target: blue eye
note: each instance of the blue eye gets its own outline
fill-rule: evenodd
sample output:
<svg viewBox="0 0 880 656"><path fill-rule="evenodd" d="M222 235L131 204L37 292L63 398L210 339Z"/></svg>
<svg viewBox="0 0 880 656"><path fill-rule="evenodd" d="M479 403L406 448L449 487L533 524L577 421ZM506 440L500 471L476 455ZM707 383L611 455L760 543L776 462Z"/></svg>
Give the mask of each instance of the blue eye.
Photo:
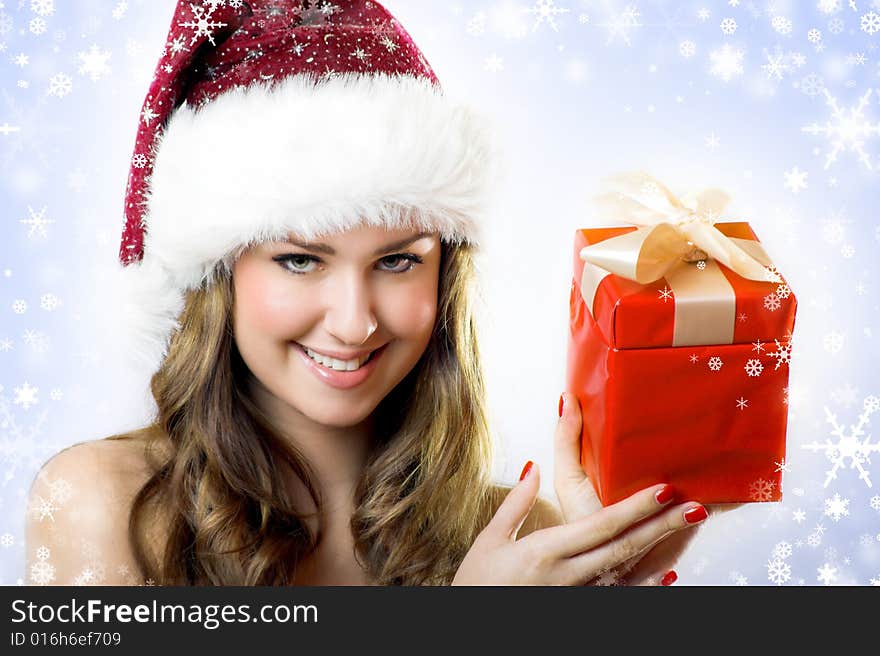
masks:
<svg viewBox="0 0 880 656"><path fill-rule="evenodd" d="M278 262L282 268L291 273L299 275L313 272L316 268L308 268L311 263L318 264L322 262L318 257L303 253L287 253L273 257L274 261ZM384 264L387 268L380 268L381 271L397 274L405 273L411 270L424 261L420 256L410 253L400 253L383 257L378 261Z"/></svg>

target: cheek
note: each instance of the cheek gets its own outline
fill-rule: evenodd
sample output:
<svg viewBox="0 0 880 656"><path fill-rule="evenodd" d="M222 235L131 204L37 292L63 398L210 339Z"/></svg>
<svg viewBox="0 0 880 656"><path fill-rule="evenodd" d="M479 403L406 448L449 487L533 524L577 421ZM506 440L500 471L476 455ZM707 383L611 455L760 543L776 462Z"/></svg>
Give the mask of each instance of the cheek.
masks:
<svg viewBox="0 0 880 656"><path fill-rule="evenodd" d="M267 272L263 266L252 265L239 267L236 271L235 284L235 307L234 318L236 335L244 337L248 333L282 337L297 331L298 327L308 322L303 310L311 306L307 299L298 294L292 292L290 285L286 285L282 277Z"/></svg>
<svg viewBox="0 0 880 656"><path fill-rule="evenodd" d="M426 285L413 288L406 293L390 295L383 304L383 315L382 320L387 329L396 336L400 338L407 338L426 343L433 329L437 311L437 285Z"/></svg>

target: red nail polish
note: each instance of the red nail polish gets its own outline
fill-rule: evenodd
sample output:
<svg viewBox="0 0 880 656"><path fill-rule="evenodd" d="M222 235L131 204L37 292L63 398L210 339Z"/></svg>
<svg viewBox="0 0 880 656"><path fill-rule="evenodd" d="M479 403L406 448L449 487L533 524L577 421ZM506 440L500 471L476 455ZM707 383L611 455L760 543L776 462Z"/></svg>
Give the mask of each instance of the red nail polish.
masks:
<svg viewBox="0 0 880 656"><path fill-rule="evenodd" d="M708 515L706 509L702 506L698 506L690 509L684 513L684 517L687 523L694 524L706 519Z"/></svg>
<svg viewBox="0 0 880 656"><path fill-rule="evenodd" d="M668 571L663 577L661 581L661 585L665 586L669 586L673 584L678 578L676 572L673 570Z"/></svg>
<svg viewBox="0 0 880 656"><path fill-rule="evenodd" d="M564 397L561 393L559 400L558 409L558 414L560 419L563 413L564 403Z"/></svg>
<svg viewBox="0 0 880 656"><path fill-rule="evenodd" d="M530 459L524 466L521 473L519 481L521 481L528 475L532 468L533 463Z"/></svg>
<svg viewBox="0 0 880 656"><path fill-rule="evenodd" d="M658 503L662 505L667 503L673 499L675 494L673 487L669 484L665 484L663 488L662 488L655 494L655 498Z"/></svg>

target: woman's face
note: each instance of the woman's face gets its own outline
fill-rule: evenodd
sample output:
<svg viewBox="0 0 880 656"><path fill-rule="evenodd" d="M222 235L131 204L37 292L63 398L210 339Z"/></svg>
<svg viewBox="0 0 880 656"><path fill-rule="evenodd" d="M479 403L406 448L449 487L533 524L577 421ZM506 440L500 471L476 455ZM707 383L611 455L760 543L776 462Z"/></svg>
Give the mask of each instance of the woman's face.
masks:
<svg viewBox="0 0 880 656"><path fill-rule="evenodd" d="M411 229L391 230L375 227L359 227L306 242L293 233L288 242L264 243L245 252L234 265L234 338L243 359L258 382L277 398L317 423L339 427L356 425L366 419L386 395L411 371L428 345L436 320L441 247L438 235Z"/></svg>

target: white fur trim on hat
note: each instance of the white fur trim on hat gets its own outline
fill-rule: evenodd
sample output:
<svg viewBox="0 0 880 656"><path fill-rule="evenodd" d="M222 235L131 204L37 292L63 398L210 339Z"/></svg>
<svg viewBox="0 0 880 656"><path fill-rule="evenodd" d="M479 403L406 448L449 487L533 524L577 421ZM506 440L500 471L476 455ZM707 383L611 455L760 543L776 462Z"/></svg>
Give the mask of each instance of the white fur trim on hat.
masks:
<svg viewBox="0 0 880 656"><path fill-rule="evenodd" d="M146 196L144 259L131 274L151 277L138 293L156 295L142 300L145 315L140 325L158 369L185 292L201 285L221 262L228 267L248 245L287 237L292 231L307 239L364 224L393 228L412 227L438 231L444 240L479 245L499 169L492 128L486 119L466 107L452 102L428 80L412 76L343 74L318 81L306 76L293 76L270 86L259 84L229 90L197 109L184 105L173 112L153 154L154 166Z"/></svg>

